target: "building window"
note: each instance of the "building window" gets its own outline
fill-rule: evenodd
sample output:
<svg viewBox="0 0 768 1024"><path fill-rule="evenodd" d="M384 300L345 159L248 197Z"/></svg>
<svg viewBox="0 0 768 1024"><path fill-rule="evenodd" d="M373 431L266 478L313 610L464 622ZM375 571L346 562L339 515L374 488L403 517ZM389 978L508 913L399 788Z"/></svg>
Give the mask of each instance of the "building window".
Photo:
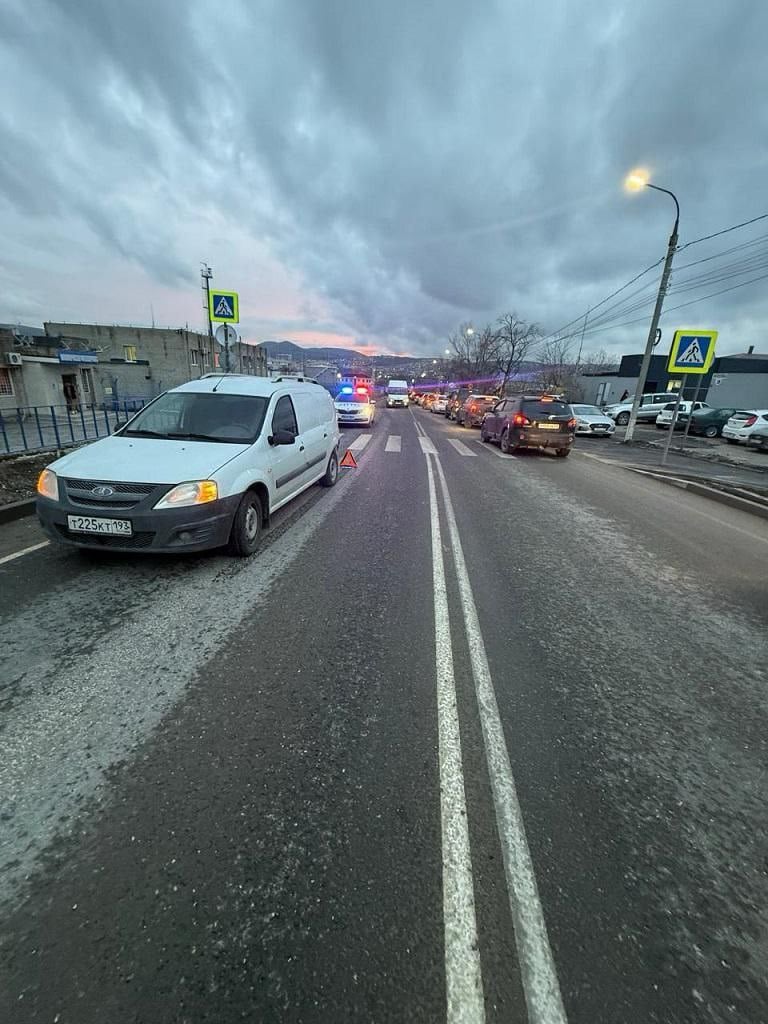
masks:
<svg viewBox="0 0 768 1024"><path fill-rule="evenodd" d="M123 348L124 355L124 359L129 362L135 362L137 359L137 350L136 346L132 345L124 345Z"/></svg>
<svg viewBox="0 0 768 1024"><path fill-rule="evenodd" d="M9 370L5 368L0 368L0 395L12 396L14 395L14 391L11 374Z"/></svg>
<svg viewBox="0 0 768 1024"><path fill-rule="evenodd" d="M93 391L93 371L90 369L82 369L82 385L84 394L88 395L92 395Z"/></svg>
<svg viewBox="0 0 768 1024"><path fill-rule="evenodd" d="M194 366L198 366L198 349L192 349L190 353L191 365Z"/></svg>

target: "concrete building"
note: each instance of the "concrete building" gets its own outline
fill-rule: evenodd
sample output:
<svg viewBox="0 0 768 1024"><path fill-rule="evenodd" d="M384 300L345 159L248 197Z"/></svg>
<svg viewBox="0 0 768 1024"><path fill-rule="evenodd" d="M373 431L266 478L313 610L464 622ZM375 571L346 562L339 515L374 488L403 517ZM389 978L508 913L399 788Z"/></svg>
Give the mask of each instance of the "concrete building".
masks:
<svg viewBox="0 0 768 1024"><path fill-rule="evenodd" d="M187 330L47 322L43 330L28 328L0 328L0 411L29 406L101 407L128 404L129 408L166 390L224 366L222 347L207 335ZM232 371L266 376L265 353L256 345L240 341L231 349L231 367Z"/></svg>
<svg viewBox="0 0 768 1024"><path fill-rule="evenodd" d="M747 353L720 357L715 359L706 400L711 406L768 409L768 355L748 351Z"/></svg>
<svg viewBox="0 0 768 1024"><path fill-rule="evenodd" d="M746 353L716 357L710 372L700 376L688 375L684 397L691 400L700 381L698 397L713 406L747 408L768 408L768 354L755 353L751 350ZM623 356L617 371L583 374L579 379L579 389L583 401L590 404L604 405L619 402L626 391L630 397L635 394L642 357L639 353ZM670 391L674 395L683 383L680 373L669 374L666 369L668 355L652 355L644 392Z"/></svg>

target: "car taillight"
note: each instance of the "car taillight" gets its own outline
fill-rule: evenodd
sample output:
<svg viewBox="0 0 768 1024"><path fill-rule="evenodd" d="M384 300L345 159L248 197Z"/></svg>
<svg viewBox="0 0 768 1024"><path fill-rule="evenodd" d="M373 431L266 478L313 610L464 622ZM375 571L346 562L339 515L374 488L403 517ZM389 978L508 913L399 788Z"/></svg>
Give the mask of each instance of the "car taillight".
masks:
<svg viewBox="0 0 768 1024"><path fill-rule="evenodd" d="M475 403L471 403L469 407L469 412L473 413L477 412L477 406Z"/></svg>
<svg viewBox="0 0 768 1024"><path fill-rule="evenodd" d="M757 415L750 415L744 422L743 426L749 427L753 425L757 422Z"/></svg>
<svg viewBox="0 0 768 1024"><path fill-rule="evenodd" d="M530 425L530 421L527 416L521 413L515 413L512 421L514 426L525 426Z"/></svg>

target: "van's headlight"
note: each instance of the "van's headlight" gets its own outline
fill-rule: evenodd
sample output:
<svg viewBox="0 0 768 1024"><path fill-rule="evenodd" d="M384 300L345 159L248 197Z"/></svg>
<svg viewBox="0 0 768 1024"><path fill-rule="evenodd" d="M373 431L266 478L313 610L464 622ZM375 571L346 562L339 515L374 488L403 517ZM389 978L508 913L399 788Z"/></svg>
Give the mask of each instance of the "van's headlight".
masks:
<svg viewBox="0 0 768 1024"><path fill-rule="evenodd" d="M171 489L153 508L158 509L186 507L207 503L218 499L218 487L215 481L208 480L183 483L178 485Z"/></svg>
<svg viewBox="0 0 768 1024"><path fill-rule="evenodd" d="M59 498L58 479L55 473L48 469L44 469L39 476L37 484L37 493L44 497L57 502Z"/></svg>

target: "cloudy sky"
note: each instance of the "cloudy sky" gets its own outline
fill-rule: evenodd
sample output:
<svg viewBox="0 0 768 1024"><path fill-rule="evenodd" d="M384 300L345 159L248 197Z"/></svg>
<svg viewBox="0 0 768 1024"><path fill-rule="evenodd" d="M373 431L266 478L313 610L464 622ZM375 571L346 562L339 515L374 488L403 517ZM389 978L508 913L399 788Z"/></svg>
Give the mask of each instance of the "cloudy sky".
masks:
<svg viewBox="0 0 768 1024"><path fill-rule="evenodd" d="M0 321L39 324L44 320L134 323L202 327L199 261L210 262L218 286L240 291L243 334L254 340L277 338L423 355L442 351L447 333L463 320L481 324L511 309L555 332L663 255L674 212L672 201L659 193L624 194L621 179L634 164L651 167L654 181L677 191L682 205L681 244L768 212L768 7L763 0L544 0L218 0L0 0ZM678 253L664 325L719 327L722 351L768 350L768 219ZM586 349L638 350L643 344L658 271L652 271L587 320Z"/></svg>

